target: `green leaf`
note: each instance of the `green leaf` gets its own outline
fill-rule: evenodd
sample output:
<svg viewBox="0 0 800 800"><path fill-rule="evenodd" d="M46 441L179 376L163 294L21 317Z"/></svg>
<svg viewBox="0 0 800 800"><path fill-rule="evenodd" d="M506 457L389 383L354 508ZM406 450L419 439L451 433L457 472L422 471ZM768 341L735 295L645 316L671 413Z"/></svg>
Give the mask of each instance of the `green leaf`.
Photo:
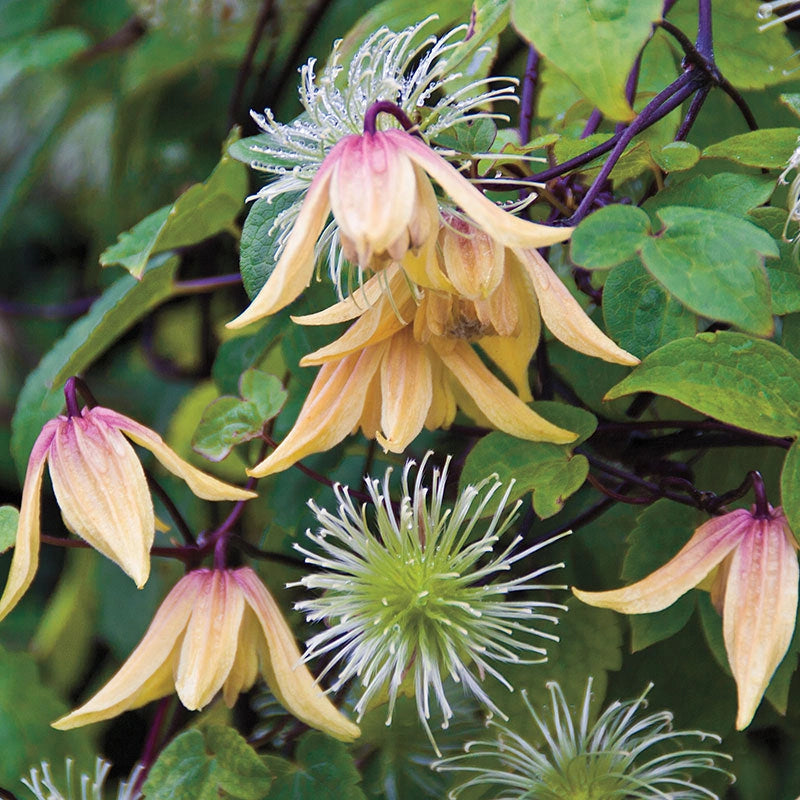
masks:
<svg viewBox="0 0 800 800"><path fill-rule="evenodd" d="M797 146L800 128L766 128L734 136L716 143L704 149L702 158L721 158L746 166L773 169L783 169Z"/></svg>
<svg viewBox="0 0 800 800"><path fill-rule="evenodd" d="M56 0L5 0L0 5L0 39L8 40L16 38L24 34L31 33L40 28L48 21L52 13Z"/></svg>
<svg viewBox="0 0 800 800"><path fill-rule="evenodd" d="M779 253L779 260L769 260L766 265L771 289L773 312L779 316L800 311L800 266L798 262L796 250L792 243L783 240L783 233L788 214L780 208L766 207L753 209L748 215L755 223L769 232L777 242Z"/></svg>
<svg viewBox="0 0 800 800"><path fill-rule="evenodd" d="M629 260L634 257L650 230L650 220L645 212L634 206L615 204L599 209L580 223L573 234L571 242L571 257L574 262L589 269L606 269Z"/></svg>
<svg viewBox="0 0 800 800"><path fill-rule="evenodd" d="M94 760L93 750L88 732L84 729L62 732L55 731L49 724L69 710L52 689L42 683L37 665L29 653L12 653L0 647L0 753L0 786L18 786L18 781L32 766L44 760L53 765L62 765L67 757L73 757L80 769L91 770Z"/></svg>
<svg viewBox="0 0 800 800"><path fill-rule="evenodd" d="M273 786L266 800L339 800L344 797L350 800L365 800L365 796L359 785L361 777L345 745L318 732L310 731L300 738L296 753L296 762L286 774L276 776Z"/></svg>
<svg viewBox="0 0 800 800"><path fill-rule="evenodd" d="M5 552L14 546L16 540L19 517L19 511L16 507L9 505L4 505L0 507L0 554Z"/></svg>
<svg viewBox="0 0 800 800"><path fill-rule="evenodd" d="M610 177L615 187L625 181L636 178L646 171L657 169L651 155L649 142L641 139L628 146L611 171ZM591 149L607 140L609 134L594 134L585 138L572 138L562 135L555 144L553 151L557 163L562 163ZM607 156L599 156L577 170L588 180L593 179L599 172Z"/></svg>
<svg viewBox="0 0 800 800"><path fill-rule="evenodd" d="M130 230L120 235L117 243L107 248L99 257L102 266L121 264L135 277L141 277L147 263L153 254L197 243L230 227L241 209L248 185L246 168L225 153L207 181L189 187L171 206L165 206L146 217Z"/></svg>
<svg viewBox="0 0 800 800"><path fill-rule="evenodd" d="M286 323L285 315L273 315L266 319L260 328L253 334L234 337L222 343L217 352L212 369L212 375L217 386L222 393L230 394L237 391L240 376L246 370L252 367L257 367L268 351L277 341L280 331Z"/></svg>
<svg viewBox="0 0 800 800"><path fill-rule="evenodd" d="M275 266L279 242L280 231L274 227L277 217L284 211L290 208L301 196L297 193L288 193L279 196L270 202L264 198L257 199L250 210L243 227L240 244L240 269L245 290L251 299L258 293L271 274Z"/></svg>
<svg viewBox="0 0 800 800"><path fill-rule="evenodd" d="M693 168L700 158L700 150L693 144L683 141L674 141L663 145L661 149L652 151L652 156L656 163L666 172L684 171Z"/></svg>
<svg viewBox="0 0 800 800"><path fill-rule="evenodd" d="M608 392L605 398L612 399L642 391L648 391L672 398L702 413L738 427L772 436L797 436L800 432L800 362L784 349L771 342L732 332L716 332L674 341L648 356L632 373Z"/></svg>
<svg viewBox="0 0 800 800"><path fill-rule="evenodd" d="M23 75L38 71L50 70L67 61L89 45L90 40L86 33L74 28L60 28L40 34L27 36L0 45L0 93L4 92L13 82Z"/></svg>
<svg viewBox="0 0 800 800"><path fill-rule="evenodd" d="M625 97L625 83L635 58L651 34L651 24L661 18L662 3L658 0L561 0L555 3L550 0L515 0L512 6L512 21L522 36L533 44L542 55L565 73L606 116L616 120L630 120L634 112Z"/></svg>
<svg viewBox="0 0 800 800"><path fill-rule="evenodd" d="M640 580L662 566L686 544L696 528L704 519L698 510L662 498L645 510L638 516L636 526L628 537L629 548L622 566L622 578L628 583ZM683 628L691 616L695 603L694 593L690 592L681 597L669 607L659 612L629 616L632 633L631 646L633 653L671 636Z"/></svg>
<svg viewBox="0 0 800 800"><path fill-rule="evenodd" d="M595 713L605 697L608 681L608 671L621 669L623 639L619 616L610 610L590 607L570 598L566 603L567 613L559 615L558 633L559 642L547 644L548 658L545 664L503 666L501 672L516 690L512 695L503 687L491 690L492 698L509 717L509 725L513 730L531 741L540 741L541 734L518 695L519 690L525 690L533 707L550 706L550 697L546 684L550 681L558 681L568 702L573 708L580 707L588 677L592 676L592 708Z"/></svg>
<svg viewBox="0 0 800 800"><path fill-rule="evenodd" d="M465 121L437 134L435 143L440 146L469 155L488 152L494 142L497 135L497 128L494 120L486 118L477 118L477 119Z"/></svg>
<svg viewBox="0 0 800 800"><path fill-rule="evenodd" d="M765 231L739 217L710 210L685 207L667 207L659 210L658 214L665 227L657 236L645 239L640 250L641 259L648 270L667 290L685 305L697 313L712 319L730 322L747 331L768 336L773 330L769 286L762 256L778 256L777 244Z"/></svg>
<svg viewBox="0 0 800 800"><path fill-rule="evenodd" d="M581 409L553 402L540 402L535 404L536 411L551 422L578 433L578 440L568 446L524 441L501 432L492 432L480 440L467 457L459 484L462 490L469 484L476 484L494 472L505 486L514 478L515 483L509 496L510 503L528 492L533 491L533 508L542 519L552 516L560 511L568 497L580 488L588 473L588 462L584 456L572 454L572 448L591 436L596 426L596 417ZM484 512L487 516L497 509L503 491L497 491Z"/></svg>
<svg viewBox="0 0 800 800"><path fill-rule="evenodd" d="M119 279L106 290L83 317L71 325L63 336L28 376L19 395L12 423L11 450L21 480L24 476L30 451L44 424L60 412L64 404L61 387L68 376L82 372L127 330L146 314L172 294L174 273L178 265L178 259L162 257L152 261L140 282L127 275Z"/></svg>
<svg viewBox="0 0 800 800"><path fill-rule="evenodd" d="M608 334L625 349L638 357L643 358L673 340L693 335L696 331L696 316L670 295L649 274L638 260L622 263L611 270L605 283L602 308Z"/></svg>
<svg viewBox="0 0 800 800"><path fill-rule="evenodd" d="M769 199L775 188L775 180L767 175L753 175L724 172L709 176L697 175L677 183L672 183L644 203L643 207L653 219L659 209L669 206L688 206L724 212L738 216L744 216L749 210L761 205Z"/></svg>
<svg viewBox="0 0 800 800"><path fill-rule="evenodd" d="M259 437L266 422L278 414L286 400L287 394L279 380L274 376L255 369L249 369L241 375L239 387L242 399L231 396L222 396L211 403L204 412L193 439L192 446L194 450L212 461L219 461L225 458L236 444L250 441Z"/></svg>
<svg viewBox="0 0 800 800"><path fill-rule="evenodd" d="M788 451L783 466L781 474L781 504L795 538L800 542L800 440L796 440Z"/></svg>
<svg viewBox="0 0 800 800"><path fill-rule="evenodd" d="M222 726L213 726L204 731L191 729L177 737L165 748L152 768L143 787L144 794L153 800L218 800L222 791L227 796L244 800L261 800L266 797L272 781L271 772L258 755L234 729Z"/></svg>

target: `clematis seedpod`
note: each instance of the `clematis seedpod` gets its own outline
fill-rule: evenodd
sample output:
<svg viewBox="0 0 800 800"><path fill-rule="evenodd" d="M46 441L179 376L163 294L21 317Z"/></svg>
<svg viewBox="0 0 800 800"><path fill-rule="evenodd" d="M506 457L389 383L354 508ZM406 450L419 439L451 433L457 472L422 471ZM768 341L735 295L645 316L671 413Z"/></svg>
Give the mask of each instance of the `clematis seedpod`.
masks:
<svg viewBox="0 0 800 800"><path fill-rule="evenodd" d="M165 696L175 690L184 706L191 710L203 709L221 691L226 704L231 708L240 693L251 688L260 673L275 696L291 714L307 724L343 741L352 741L360 735L359 728L340 713L318 685L304 663L292 633L275 601L251 567L236 569L199 569L185 575L164 600L140 643L120 669L100 691L82 706L54 723L54 727L65 730L107 719Z"/></svg>
<svg viewBox="0 0 800 800"><path fill-rule="evenodd" d="M24 482L16 542L8 579L0 604L0 619L6 616L29 587L37 570L40 538L40 494L45 468L48 464L54 492L67 528L120 566L141 588L148 579L150 567L150 549L154 540L155 523L154 512L145 474L138 457L126 437L151 451L166 469L183 479L197 496L207 500L246 500L256 496L253 492L230 485L203 472L179 457L156 432L124 415L103 407L96 406L58 417L45 424L32 449Z"/></svg>
<svg viewBox="0 0 800 800"><path fill-rule="evenodd" d="M573 589L574 594L584 603L629 614L649 613L665 609L716 569L711 586L711 599L723 618L723 633L727 655L738 693L737 729L742 730L749 725L773 674L787 652L795 628L798 602L798 568L797 544L781 508L766 506L762 514L753 509L739 509L712 519L698 527L688 542L670 561L643 579L627 587L605 592L589 592Z"/></svg>

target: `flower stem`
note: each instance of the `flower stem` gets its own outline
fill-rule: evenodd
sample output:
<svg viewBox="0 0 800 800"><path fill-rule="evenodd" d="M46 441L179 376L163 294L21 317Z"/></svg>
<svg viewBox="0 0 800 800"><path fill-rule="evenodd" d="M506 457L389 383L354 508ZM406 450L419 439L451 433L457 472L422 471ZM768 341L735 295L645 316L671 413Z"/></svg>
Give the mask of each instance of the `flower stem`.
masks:
<svg viewBox="0 0 800 800"><path fill-rule="evenodd" d="M135 783L131 791L131 796L136 796L143 785L152 766L155 762L160 751L159 742L169 708L174 699L171 695L162 699L158 704L139 762L142 766L142 770L137 776Z"/></svg>
<svg viewBox="0 0 800 800"><path fill-rule="evenodd" d="M375 134L377 130L376 126L377 118L380 113L388 113L398 120L405 130L409 131L415 127L415 125L402 109L395 104L389 101L379 101L372 104L365 113L363 129L365 134Z"/></svg>
<svg viewBox="0 0 800 800"><path fill-rule="evenodd" d="M175 295L182 295L199 294L213 291L219 288L242 285L241 273L232 273L224 275L181 281L176 281L173 285Z"/></svg>
<svg viewBox="0 0 800 800"><path fill-rule="evenodd" d="M148 470L145 470L146 479L150 488L158 497L173 520L181 535L187 545L196 545L196 540L190 527L172 500L164 489L152 475Z"/></svg>
<svg viewBox="0 0 800 800"><path fill-rule="evenodd" d="M530 139L538 81L540 56L535 47L530 45L522 84L519 121L519 130L520 144L525 145Z"/></svg>

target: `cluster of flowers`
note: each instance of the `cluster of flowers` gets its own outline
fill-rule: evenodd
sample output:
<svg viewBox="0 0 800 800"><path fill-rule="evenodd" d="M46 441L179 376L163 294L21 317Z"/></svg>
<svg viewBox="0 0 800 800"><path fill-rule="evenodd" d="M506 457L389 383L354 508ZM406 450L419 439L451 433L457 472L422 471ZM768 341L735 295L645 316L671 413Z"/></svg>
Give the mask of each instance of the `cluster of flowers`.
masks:
<svg viewBox="0 0 800 800"><path fill-rule="evenodd" d="M449 427L459 407L474 419L526 440L567 443L576 437L533 411L527 371L544 323L555 337L582 353L623 364L638 363L596 327L536 249L568 239L571 231L523 221L489 200L424 137L485 113L474 109L507 90L480 91L483 81L419 111L446 77L459 43L450 36L415 46L419 26L397 34L379 30L356 54L347 89L337 89L337 58L315 82L312 63L305 69L301 97L307 113L291 126L258 116L274 146L260 149L268 163L298 164L264 189L265 198L299 191L299 200L279 219L283 247L273 273L250 307L230 325L240 327L288 306L308 285L324 248L340 288L340 302L294 322L313 325L352 321L351 327L334 342L306 356L302 363L322 366L293 428L274 452L249 472L254 478L283 470L307 454L333 447L358 427L390 452L402 452L423 428ZM510 486L487 522L483 511L502 487L494 477L464 490L450 509L444 506L447 463L425 484L427 456L412 482L410 461L403 472L400 499L392 501L389 472L383 482L366 479L370 504L355 505L346 488L336 488L337 513L311 506L320 526L305 560L322 572L307 575L299 584L323 593L298 605L311 622L328 621L302 656L276 602L250 567L193 568L170 592L138 647L110 682L80 708L53 724L64 729L108 718L175 691L188 709L203 709L220 692L228 706L262 674L278 700L297 718L344 741L356 739L360 729L336 709L304 664L324 653L340 671L335 689L358 677L364 690L354 709L359 717L383 700L389 703L389 720L399 693L412 693L429 737L431 690L442 711L444 727L452 715L444 683L449 676L502 717L472 669L505 682L494 663L543 661L545 650L525 637L555 638L533 626L561 606L528 599L537 579L555 566L538 567L521 574L511 566L542 548L542 543L518 551L519 536L494 549L510 527L517 507L505 513ZM157 434L124 415L99 407L78 408L68 397L68 413L46 424L33 448L24 487L18 535L8 583L0 601L0 619L12 609L33 580L39 556L39 496L47 463L66 526L124 569L140 588L148 578L156 522L145 473L127 438L144 447L203 499L246 501L256 495L208 476L174 454ZM723 618L725 642L739 693L738 728L747 726L794 633L798 585L797 547L781 510L762 505L721 515L702 525L675 558L651 576L623 590L574 593L585 602L633 614L660 610L715 571L710 593ZM574 778L573 761L598 769L590 753L602 753L618 783L605 796L622 796L633 785L670 783L692 788L684 797L715 796L672 773L713 764L705 751L646 760L651 743L676 740L667 715L631 722L644 700L614 705L590 729L588 688L577 734L560 691L552 689L557 739L531 708L558 768ZM504 728L505 744L483 752L500 754L503 770L485 773L474 785L500 779L508 758L539 773L545 757ZM494 375L474 349L476 343L513 385L516 393ZM341 291L342 271L349 263L359 283L348 295ZM440 769L473 769L458 759L440 763ZM521 798L534 785L510 782ZM554 798L564 788L556 782L547 785Z"/></svg>

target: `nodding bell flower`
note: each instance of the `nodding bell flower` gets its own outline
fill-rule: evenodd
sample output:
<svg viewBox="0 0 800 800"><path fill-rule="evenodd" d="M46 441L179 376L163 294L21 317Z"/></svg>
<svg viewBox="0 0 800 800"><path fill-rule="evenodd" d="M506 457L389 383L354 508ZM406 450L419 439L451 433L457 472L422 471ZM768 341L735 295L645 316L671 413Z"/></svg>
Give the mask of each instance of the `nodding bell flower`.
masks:
<svg viewBox="0 0 800 800"><path fill-rule="evenodd" d="M325 158L312 182L283 251L268 280L246 311L227 325L233 328L244 326L262 317L276 312L294 300L312 280L315 264L315 245L332 210L344 256L357 264L361 270L375 271L392 262L400 262L410 249L412 253L436 241L439 227L438 202L428 176L432 177L469 219L472 226L483 231L501 246L520 248L544 247L568 239L573 229L549 227L523 220L500 208L488 199L441 156L421 140L404 130L393 129L347 136L338 143Z"/></svg>
<svg viewBox="0 0 800 800"><path fill-rule="evenodd" d="M723 634L730 667L737 685L738 705L736 728L740 731L749 725L773 674L787 652L795 627L798 603L798 546L781 508L766 507L763 515L749 509L738 509L712 519L698 527L688 542L670 561L645 578L625 588L603 592L589 592L573 589L574 594L585 603L629 614L647 613L663 610L714 572L710 597L723 619Z"/></svg>
<svg viewBox="0 0 800 800"><path fill-rule="evenodd" d="M45 424L32 449L24 482L16 541L7 584L0 600L0 620L13 608L32 582L37 568L40 537L40 495L45 466L49 465L53 488L66 527L120 566L141 588L149 577L150 563L149 552L154 539L155 523L153 506L144 472L138 457L126 437L151 451L166 469L185 480L195 495L208 500L244 500L256 497L254 493L228 484L208 475L180 458L157 433L124 415L103 407L85 408L81 412L60 416Z"/></svg>
<svg viewBox="0 0 800 800"><path fill-rule="evenodd" d="M165 696L175 690L184 706L191 710L203 709L221 691L226 704L231 708L240 693L251 688L260 673L275 696L291 714L307 724L343 741L352 741L360 735L360 729L340 713L317 684L304 664L293 635L274 599L252 569L245 567L237 569L199 569L185 575L164 600L142 640L121 668L99 692L82 706L54 723L54 727L65 730L107 719Z"/></svg>
<svg viewBox="0 0 800 800"><path fill-rule="evenodd" d="M301 365L322 365L293 427L273 453L248 472L259 477L286 469L306 455L332 448L359 426L366 437L376 439L386 451L402 452L424 428L449 428L460 405L473 419L523 439L564 443L575 440L575 434L546 421L491 372L471 346L474 330L468 325L452 324L426 305L427 294L419 306L398 264L387 269L389 288L339 339L301 359ZM495 349L485 348L502 369L509 365L510 378L520 377L513 369L516 362L495 344ZM315 316L316 320L338 321L339 315L349 313L347 301ZM511 349L519 338L491 336L496 340L504 340ZM519 314L528 315L530 308L520 304ZM528 393L527 375L523 375L523 391ZM528 317L526 326L532 324L539 325Z"/></svg>

